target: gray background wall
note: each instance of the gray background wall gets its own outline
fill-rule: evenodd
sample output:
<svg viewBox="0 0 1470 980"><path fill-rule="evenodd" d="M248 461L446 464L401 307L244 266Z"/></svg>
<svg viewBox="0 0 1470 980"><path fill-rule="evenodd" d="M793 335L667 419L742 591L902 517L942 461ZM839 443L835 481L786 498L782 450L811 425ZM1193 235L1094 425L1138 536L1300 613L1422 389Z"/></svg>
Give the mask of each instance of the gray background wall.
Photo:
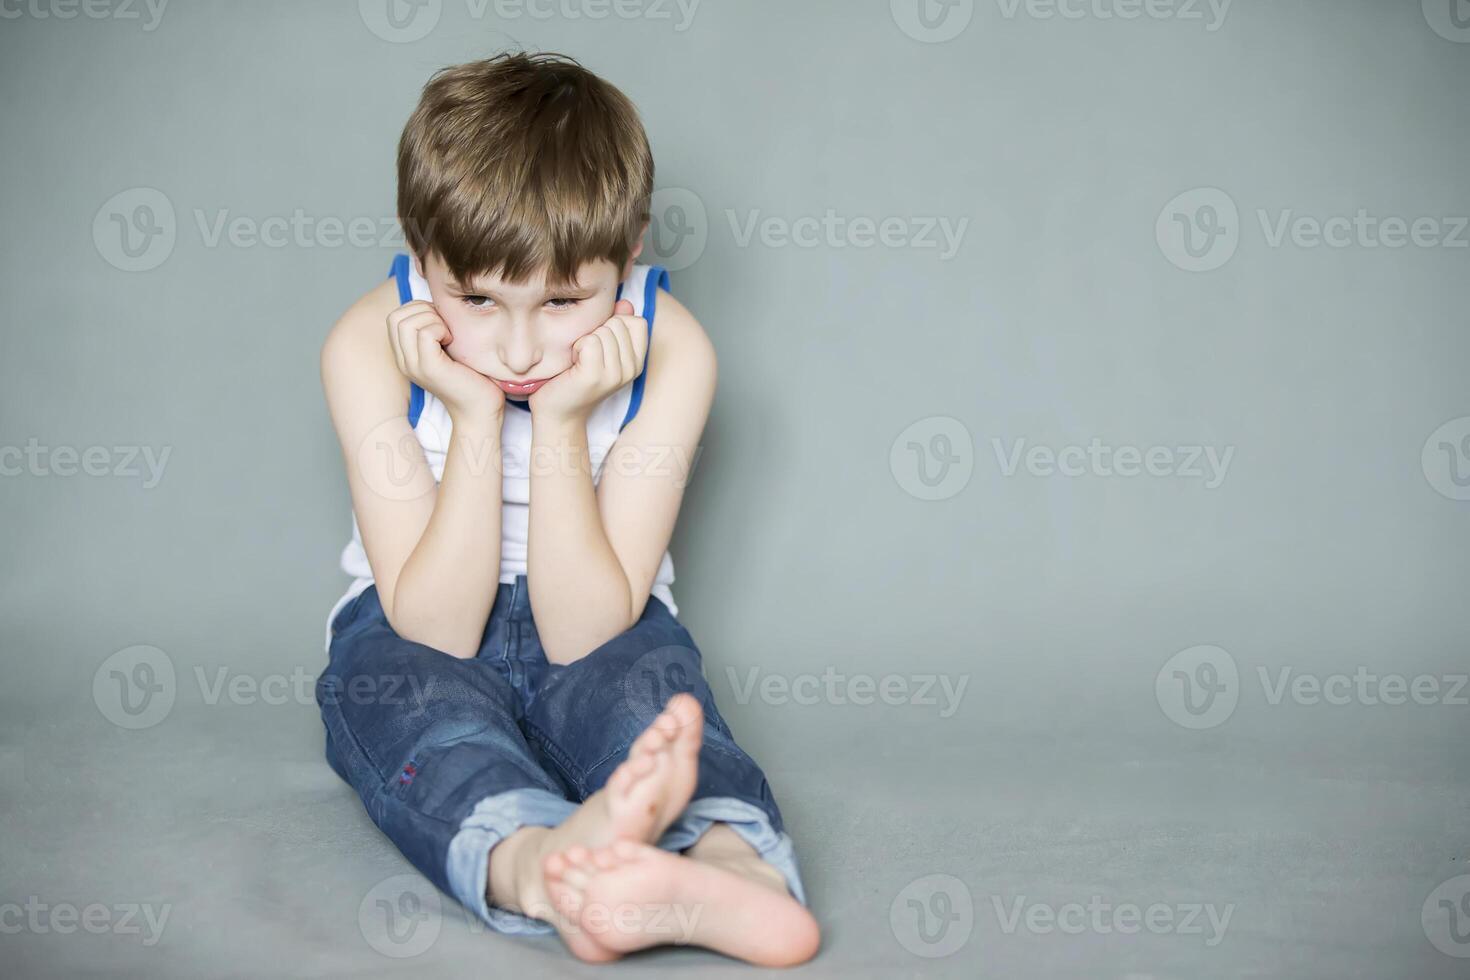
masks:
<svg viewBox="0 0 1470 980"><path fill-rule="evenodd" d="M59 865L32 864L24 889L55 880L85 832L52 823L69 806L145 837L202 770L224 787L231 775L180 748L224 725L243 746L259 738L320 780L314 706L207 702L194 671L260 679L319 669L324 614L345 585L335 559L350 530L346 486L318 384L316 351L336 315L387 271L395 138L432 70L514 46L570 53L623 89L641 109L657 158L664 251L676 293L700 318L719 348L722 386L673 548L677 598L736 732L768 769L827 901L830 942L884 927L891 897L920 874L947 873L983 895L977 863L995 821L1075 831L1081 820L1172 830L1219 820L1221 857L1301 852L1324 865L1350 860L1359 838L1384 839L1385 892L1340 916L1304 892L1288 927L1270 905L1237 911L1237 928L1299 937L1320 920L1434 976L1453 972L1414 924L1427 888L1465 870L1468 708L1454 704L1272 703L1258 673L1434 676L1447 688L1464 670L1469 444L1470 244L1470 32L1449 19L1450 2L1242 1L1198 16L1104 17L1090 4L1076 20L1003 0L954 6L947 41L929 40L902 2L702 2L692 12L645 3L605 20L436 0L395 32L376 3L172 2L156 20L146 6L60 20L45 3L0 21L6 259L0 266L0 446L47 446L52 463L2 477L3 758L16 774L5 807ZM1234 454L1217 487L1196 476L1006 473L995 447L1089 445L1203 447ZM177 671L175 716L143 732L118 729L94 706L93 677L111 654L138 644L159 648ZM967 684L951 715L936 706L736 696L749 668L787 680L825 672ZM1169 658L1198 646L1236 676L1233 713L1188 728ZM1283 217L1351 218L1362 209L1374 220L1432 218L1417 242L1386 248L1375 224L1340 247L1271 238ZM982 957L1070 957L1065 942L1037 949L1003 938L944 960L913 956L893 939L859 961L907 971L967 970ZM57 475L59 446L169 450L162 477ZM780 225L831 212L843 221L901 219L900 242L859 248L846 230L809 248L779 238ZM254 225L300 211L315 229L285 248L213 234L221 219ZM174 956L237 942L180 899ZM947 434L952 464L930 500L909 442L937 450ZM116 222L143 221L142 203L166 231L127 255ZM371 242L341 245L319 222L370 219ZM1226 875L1198 883L1223 902L1257 893ZM126 766L126 815L94 791ZM63 955L58 935L22 947L32 968ZM951 256L940 234L914 242L927 218L964 231ZM118 857L120 884L146 880L146 862ZM1327 949L1340 976L1357 961L1352 943ZM1192 272L1179 223L1208 248ZM870 893L834 887L845 867ZM352 811L321 782L338 820ZM750 220L778 223L741 240Z"/></svg>

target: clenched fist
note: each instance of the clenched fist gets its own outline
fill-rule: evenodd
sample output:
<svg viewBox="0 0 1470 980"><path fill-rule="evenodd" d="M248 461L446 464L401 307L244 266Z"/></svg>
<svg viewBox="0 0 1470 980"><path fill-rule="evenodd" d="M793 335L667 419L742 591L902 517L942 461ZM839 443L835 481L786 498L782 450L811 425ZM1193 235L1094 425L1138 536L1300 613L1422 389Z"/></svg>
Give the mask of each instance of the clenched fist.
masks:
<svg viewBox="0 0 1470 980"><path fill-rule="evenodd" d="M482 421L503 416L505 394L495 382L469 367L452 359L444 348L453 339L450 330L435 307L429 302L417 300L401 306L389 314L387 322L390 340L399 369L404 375L443 402L455 421L472 417Z"/></svg>
<svg viewBox="0 0 1470 980"><path fill-rule="evenodd" d="M591 333L578 339L572 347L573 365L544 384L530 396L529 403L533 416L570 420L585 420L597 403L613 392L634 380L641 371L649 340L647 320L634 316L632 303L623 298L616 304L613 316Z"/></svg>

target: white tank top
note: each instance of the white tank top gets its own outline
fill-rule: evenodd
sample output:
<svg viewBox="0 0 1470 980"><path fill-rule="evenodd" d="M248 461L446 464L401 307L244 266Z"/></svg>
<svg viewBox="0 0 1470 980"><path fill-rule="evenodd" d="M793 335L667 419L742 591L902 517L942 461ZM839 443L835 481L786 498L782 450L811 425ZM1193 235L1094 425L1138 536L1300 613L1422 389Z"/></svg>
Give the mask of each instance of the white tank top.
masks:
<svg viewBox="0 0 1470 980"><path fill-rule="evenodd" d="M503 494L500 583L508 583L527 573L527 555L530 485L531 413L525 402L507 398L502 429ZM588 450L594 485L599 482L603 464L621 430L635 416L641 404L647 364L634 381L611 393L594 407L587 421ZM442 477L453 423L446 408L433 394L412 383L406 414L437 483ZM629 299L636 315L646 319L652 334L658 287L668 288L668 272L660 266L634 265L628 278L619 286L618 299ZM327 619L326 646L330 648L332 620L345 605L374 582L355 516L352 523L352 538L341 552L341 569L355 579L345 594L334 605ZM395 258L389 275L397 281L400 303L416 300L432 301L427 281L416 272L406 253ZM650 593L678 615L670 587L675 578L671 557L665 550Z"/></svg>

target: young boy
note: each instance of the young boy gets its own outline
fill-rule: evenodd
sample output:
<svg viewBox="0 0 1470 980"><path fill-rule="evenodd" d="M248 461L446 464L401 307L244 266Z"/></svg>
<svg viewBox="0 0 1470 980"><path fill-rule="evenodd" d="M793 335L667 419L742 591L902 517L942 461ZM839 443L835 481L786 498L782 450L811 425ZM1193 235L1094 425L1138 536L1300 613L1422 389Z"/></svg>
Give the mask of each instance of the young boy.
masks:
<svg viewBox="0 0 1470 980"><path fill-rule="evenodd" d="M514 54L445 69L432 78L398 145L398 209L411 255L398 256L389 279L356 302L333 328L322 351L323 387L346 463L355 527L341 566L356 579L327 620L329 664L317 684L330 765L358 792L372 819L426 877L501 932L557 932L576 956L595 963L664 943L697 944L762 965L792 965L813 957L819 942L779 811L760 768L736 745L702 676L700 653L676 616L668 545L716 385L716 355L700 324L668 291L665 270L638 264L655 170L635 108L620 91L563 56Z"/></svg>

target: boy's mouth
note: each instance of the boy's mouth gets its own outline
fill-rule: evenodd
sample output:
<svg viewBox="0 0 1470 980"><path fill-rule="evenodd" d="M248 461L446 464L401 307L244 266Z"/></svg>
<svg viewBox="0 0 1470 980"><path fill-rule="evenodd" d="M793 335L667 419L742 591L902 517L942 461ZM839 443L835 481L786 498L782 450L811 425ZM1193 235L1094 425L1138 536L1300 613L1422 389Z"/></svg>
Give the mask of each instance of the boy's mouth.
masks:
<svg viewBox="0 0 1470 980"><path fill-rule="evenodd" d="M551 378L542 378L540 379L531 379L521 382L516 382L494 379L496 383L506 394L520 396L529 396Z"/></svg>

